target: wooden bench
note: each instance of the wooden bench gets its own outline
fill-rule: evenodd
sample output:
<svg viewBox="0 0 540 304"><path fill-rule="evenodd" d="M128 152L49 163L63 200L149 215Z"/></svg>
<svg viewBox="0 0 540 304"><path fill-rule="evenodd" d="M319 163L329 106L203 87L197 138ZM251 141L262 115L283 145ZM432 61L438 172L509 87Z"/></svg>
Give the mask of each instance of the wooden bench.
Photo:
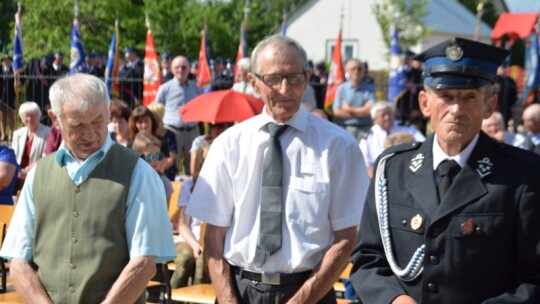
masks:
<svg viewBox="0 0 540 304"><path fill-rule="evenodd" d="M23 303L23 302L20 298L16 292L12 291L13 292L1 293L0 296L0 303L5 304L19 303Z"/></svg>
<svg viewBox="0 0 540 304"><path fill-rule="evenodd" d="M211 304L215 303L216 296L214 288L211 284L197 284L194 285L173 289L171 299L174 301L190 303L200 303L204 304L206 303Z"/></svg>

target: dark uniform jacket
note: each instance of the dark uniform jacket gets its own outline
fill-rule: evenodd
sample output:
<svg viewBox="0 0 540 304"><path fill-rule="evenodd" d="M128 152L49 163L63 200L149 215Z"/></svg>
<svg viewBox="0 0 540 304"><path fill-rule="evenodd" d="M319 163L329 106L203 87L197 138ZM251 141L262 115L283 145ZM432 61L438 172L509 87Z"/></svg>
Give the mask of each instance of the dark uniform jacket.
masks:
<svg viewBox="0 0 540 304"><path fill-rule="evenodd" d="M405 282L395 276L390 268L382 245L375 203L374 193L381 190L374 178L369 191L360 228L358 243L351 256L353 267L351 278L354 287L363 302L368 304L389 303L400 294L408 294L419 303L458 303L462 304L495 303L540 303L540 158L529 152L492 141L485 133L480 133L479 139L468 160L467 165L457 175L443 200L439 205L434 176L432 148L434 137L432 136L422 144L407 144L386 150L383 154L396 153L386 163L389 224L394 255L400 268L405 268L416 249L425 243L425 257L423 263L423 272L413 281Z"/></svg>

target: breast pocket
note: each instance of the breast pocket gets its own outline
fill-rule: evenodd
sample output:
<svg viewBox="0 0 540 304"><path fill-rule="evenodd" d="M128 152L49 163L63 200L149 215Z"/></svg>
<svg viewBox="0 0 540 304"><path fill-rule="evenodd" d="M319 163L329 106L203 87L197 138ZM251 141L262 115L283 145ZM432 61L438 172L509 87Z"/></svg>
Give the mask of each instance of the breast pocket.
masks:
<svg viewBox="0 0 540 304"><path fill-rule="evenodd" d="M287 208L290 220L305 226L313 226L322 224L324 221L328 222L329 209L328 194L328 183L316 181L313 177L291 177L289 185L289 189L287 201Z"/></svg>
<svg viewBox="0 0 540 304"><path fill-rule="evenodd" d="M504 232L505 217L502 213L494 214L483 214L461 215L455 216L452 220L450 224L453 245L452 256L453 265L457 269L469 271L474 270L488 270L498 264L498 260L504 261L504 252L506 249L502 248L504 241L500 238Z"/></svg>
<svg viewBox="0 0 540 304"><path fill-rule="evenodd" d="M400 267L405 267L413 254L424 242L424 232L426 224L426 216L424 212L420 210L401 206L390 205L388 218L391 231L391 235L392 245L396 254Z"/></svg>

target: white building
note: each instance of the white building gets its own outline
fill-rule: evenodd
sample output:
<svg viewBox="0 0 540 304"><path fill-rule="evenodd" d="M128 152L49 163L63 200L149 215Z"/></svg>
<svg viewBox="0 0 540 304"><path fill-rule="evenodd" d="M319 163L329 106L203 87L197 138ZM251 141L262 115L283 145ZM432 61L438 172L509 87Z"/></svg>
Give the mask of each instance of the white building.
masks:
<svg viewBox="0 0 540 304"><path fill-rule="evenodd" d="M389 63L386 55L388 52L380 28L372 11L372 5L380 0L310 0L301 7L289 18L287 28L287 35L295 39L306 49L308 57L316 63L323 60L330 62L333 47L339 31L341 14L343 15L342 24L342 52L344 60L352 57L367 61L372 71L387 70ZM431 0L426 9L425 25L433 28L431 34L422 41L412 50L419 52L451 37L456 36L472 39L476 26L476 16L465 8L456 0ZM481 40L486 42L490 41L491 28L482 21L480 34ZM503 2L495 1L498 9L507 9Z"/></svg>

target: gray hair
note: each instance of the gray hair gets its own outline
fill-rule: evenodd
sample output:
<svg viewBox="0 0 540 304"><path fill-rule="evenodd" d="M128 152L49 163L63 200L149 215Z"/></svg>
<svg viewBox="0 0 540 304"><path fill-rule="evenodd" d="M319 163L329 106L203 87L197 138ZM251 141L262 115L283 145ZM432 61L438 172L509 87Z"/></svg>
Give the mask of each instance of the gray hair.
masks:
<svg viewBox="0 0 540 304"><path fill-rule="evenodd" d="M90 109L104 102L109 110L110 104L110 100L107 88L104 82L98 78L92 75L80 73L64 77L56 81L50 88L49 96L51 103L51 107L52 111L56 117L60 117L63 113L63 106L67 103L69 103L76 107L81 113L86 113Z"/></svg>
<svg viewBox="0 0 540 304"><path fill-rule="evenodd" d="M250 58L241 58L237 63L237 67L241 69L241 70L245 72L249 72L251 67Z"/></svg>
<svg viewBox="0 0 540 304"><path fill-rule="evenodd" d="M492 116L499 124L504 126L504 118L502 114L500 112L494 111L492 115Z"/></svg>
<svg viewBox="0 0 540 304"><path fill-rule="evenodd" d="M258 62L259 56L263 49L270 45L275 46L277 50L282 50L287 47L292 48L296 50L300 56L303 64L303 70L306 71L308 67L308 61L306 52L303 48L298 42L291 38L287 36L277 34L267 37L256 46L252 53L251 58L251 62L252 72L259 73L259 69Z"/></svg>
<svg viewBox="0 0 540 304"><path fill-rule="evenodd" d="M383 110L388 108L389 109L393 112L393 107L391 103L387 101L379 101L374 104L370 110L370 113L372 120L376 118L377 114L378 111Z"/></svg>
<svg viewBox="0 0 540 304"><path fill-rule="evenodd" d="M37 117L41 117L42 113L40 108L37 103L36 103L32 101L28 101L23 103L19 106L19 110L18 112L20 117L22 118L23 114L30 113L35 113L39 116Z"/></svg>

